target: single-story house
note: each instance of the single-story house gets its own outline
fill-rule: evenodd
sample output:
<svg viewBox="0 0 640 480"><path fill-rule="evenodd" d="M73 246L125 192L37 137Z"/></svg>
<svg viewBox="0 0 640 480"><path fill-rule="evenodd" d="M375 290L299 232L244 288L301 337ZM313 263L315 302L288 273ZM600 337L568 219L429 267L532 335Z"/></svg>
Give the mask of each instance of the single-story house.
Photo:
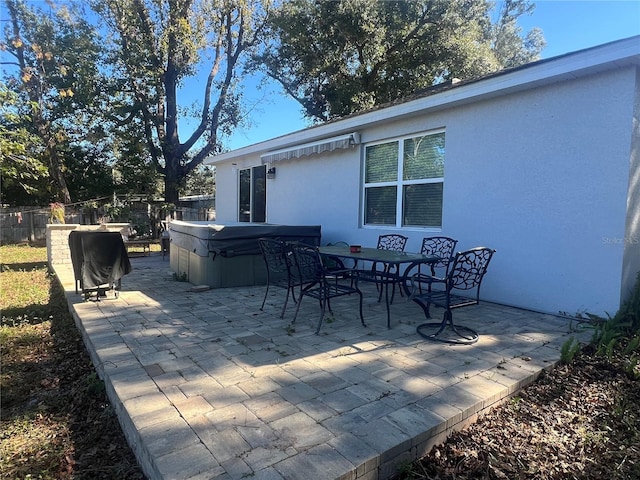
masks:
<svg viewBox="0 0 640 480"><path fill-rule="evenodd" d="M424 236L448 236L459 240L458 250L485 245L497 250L483 284L482 299L549 313L613 315L634 286L640 267L640 37L633 37L481 77L442 85L398 102L211 157L205 163L217 166L217 223L264 222L273 224L322 225L322 243L341 241L375 247L379 234L398 232L409 237L406 251L419 251ZM274 121L287 121L274 113Z"/></svg>

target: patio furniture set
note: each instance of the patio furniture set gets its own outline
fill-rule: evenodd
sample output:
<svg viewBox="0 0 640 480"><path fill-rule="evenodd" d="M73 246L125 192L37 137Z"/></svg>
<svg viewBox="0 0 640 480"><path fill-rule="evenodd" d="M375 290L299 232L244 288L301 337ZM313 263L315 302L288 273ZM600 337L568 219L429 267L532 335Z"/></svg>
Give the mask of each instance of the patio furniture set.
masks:
<svg viewBox="0 0 640 480"><path fill-rule="evenodd" d="M408 237L396 234L379 235L377 248L369 248L343 243L318 247L297 241L287 241L271 238L259 238L258 243L266 266L267 282L261 309L263 309L271 286L287 289L280 317L284 317L290 296L297 305L292 323L296 320L304 296L318 300L321 310L315 333L320 333L326 310L331 311L331 299L344 296L359 295L359 314L362 325L366 327L363 312L363 294L359 287L360 282L375 283L378 293L378 302L385 298L387 327L391 328L390 305L393 301L396 289L421 307L427 319L431 319L430 306L434 305L445 309L442 321L421 323L417 328L417 333L426 339L451 343L474 344L480 336L474 329L453 323L452 310L478 304L481 284L495 250L485 247L478 247L453 254L458 241L447 237L428 237L423 239L420 253L404 252ZM131 271L126 248L120 234L88 232L83 234L72 232L69 242L77 290L79 285L86 299L95 290L98 299L106 288L119 290L121 277ZM423 267L429 266L429 273L423 273ZM351 261L348 268L345 261Z"/></svg>
<svg viewBox="0 0 640 480"><path fill-rule="evenodd" d="M284 317L290 296L297 305L292 323L296 321L303 298L307 296L319 301L321 312L315 333L320 333L326 310L331 311L331 298L356 294L359 299L359 312L362 325L366 326L362 311L363 297L358 282L370 282L376 285L379 303L384 295L387 315L387 327L391 329L390 305L393 301L397 286L401 295L405 295L421 307L427 319L431 319L430 306L434 305L445 309L442 321L421 323L417 328L417 333L425 339L457 344L473 344L479 339L478 332L468 327L454 324L452 310L478 304L481 284L495 250L485 247L477 247L454 254L457 240L446 237L428 237L423 239L420 253L405 252L407 237L395 234L379 235L377 248L364 248L358 245L349 245L344 242L318 247L296 242L287 242L274 239L262 238L258 240L267 270L267 284L261 309L263 309L271 287L286 288L286 294L280 317ZM428 273L423 272L423 267L428 267Z"/></svg>

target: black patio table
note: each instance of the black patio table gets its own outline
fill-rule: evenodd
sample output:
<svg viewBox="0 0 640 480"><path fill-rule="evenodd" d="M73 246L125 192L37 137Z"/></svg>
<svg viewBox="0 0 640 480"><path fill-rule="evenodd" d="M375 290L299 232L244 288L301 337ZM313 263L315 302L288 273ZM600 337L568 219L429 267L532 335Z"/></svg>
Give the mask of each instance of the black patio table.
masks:
<svg viewBox="0 0 640 480"><path fill-rule="evenodd" d="M318 247L319 252L323 255L341 258L348 258L361 261L374 262L378 262L397 266L400 273L400 265L408 264L402 275L378 272L374 280L370 279L365 279L365 281L373 281L381 285L384 289L387 314L387 327L390 328L390 304L388 292L389 285L400 282L404 285L408 275L416 265L435 263L441 259L437 256L425 255L419 253L401 252L396 251L362 247L358 252L351 251L350 246L338 245L324 246Z"/></svg>

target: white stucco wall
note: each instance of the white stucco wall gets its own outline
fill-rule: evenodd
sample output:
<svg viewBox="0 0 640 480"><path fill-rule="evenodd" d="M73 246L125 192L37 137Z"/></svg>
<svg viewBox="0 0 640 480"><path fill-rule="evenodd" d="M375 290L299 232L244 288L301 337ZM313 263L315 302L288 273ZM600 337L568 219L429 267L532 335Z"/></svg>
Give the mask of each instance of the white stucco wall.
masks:
<svg viewBox="0 0 640 480"><path fill-rule="evenodd" d="M619 305L623 278L635 277L623 271L623 258L638 265L640 246L630 241L640 235L638 208L627 214L627 206L638 206L638 93L636 68L626 68L456 107L424 112L404 120L358 129L363 144L444 127L446 131L446 154L443 226L442 230L401 229L410 239L406 250L418 251L423 236L444 235L459 239L459 250L484 245L497 249L483 288L483 299L548 312L614 314ZM267 180L267 219L269 223L322 224L323 243L340 240L374 246L378 235L394 229L360 228L362 145L353 149L277 163L276 179ZM217 222L237 221L237 169L260 164L258 155L217 165ZM630 178L630 164L635 161L635 178ZM628 186L636 191L629 195Z"/></svg>
<svg viewBox="0 0 640 480"><path fill-rule="evenodd" d="M631 290L640 278L638 277L640 270L640 70L636 70L636 76L635 97L633 115L631 128L632 128L630 152L630 173L628 191L626 226L625 234L622 239L624 248L624 256L621 293L623 301L629 297Z"/></svg>
<svg viewBox="0 0 640 480"><path fill-rule="evenodd" d="M461 240L461 245L485 244L497 249L484 292L487 298L549 312L568 312L615 313L619 305L623 246L614 239L624 237L631 137L631 112L635 72L629 70L556 85L458 110L447 122L446 218L447 233Z"/></svg>

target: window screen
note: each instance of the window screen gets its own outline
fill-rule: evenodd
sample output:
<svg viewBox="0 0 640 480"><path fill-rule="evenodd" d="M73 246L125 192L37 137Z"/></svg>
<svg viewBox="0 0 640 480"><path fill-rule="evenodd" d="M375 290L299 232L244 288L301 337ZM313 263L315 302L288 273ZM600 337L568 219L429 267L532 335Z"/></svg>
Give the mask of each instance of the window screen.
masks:
<svg viewBox="0 0 640 480"><path fill-rule="evenodd" d="M366 147L365 154L363 208L364 217L362 222L366 225L378 225L422 227L441 227L442 223L445 150L445 132L436 133L414 136Z"/></svg>

